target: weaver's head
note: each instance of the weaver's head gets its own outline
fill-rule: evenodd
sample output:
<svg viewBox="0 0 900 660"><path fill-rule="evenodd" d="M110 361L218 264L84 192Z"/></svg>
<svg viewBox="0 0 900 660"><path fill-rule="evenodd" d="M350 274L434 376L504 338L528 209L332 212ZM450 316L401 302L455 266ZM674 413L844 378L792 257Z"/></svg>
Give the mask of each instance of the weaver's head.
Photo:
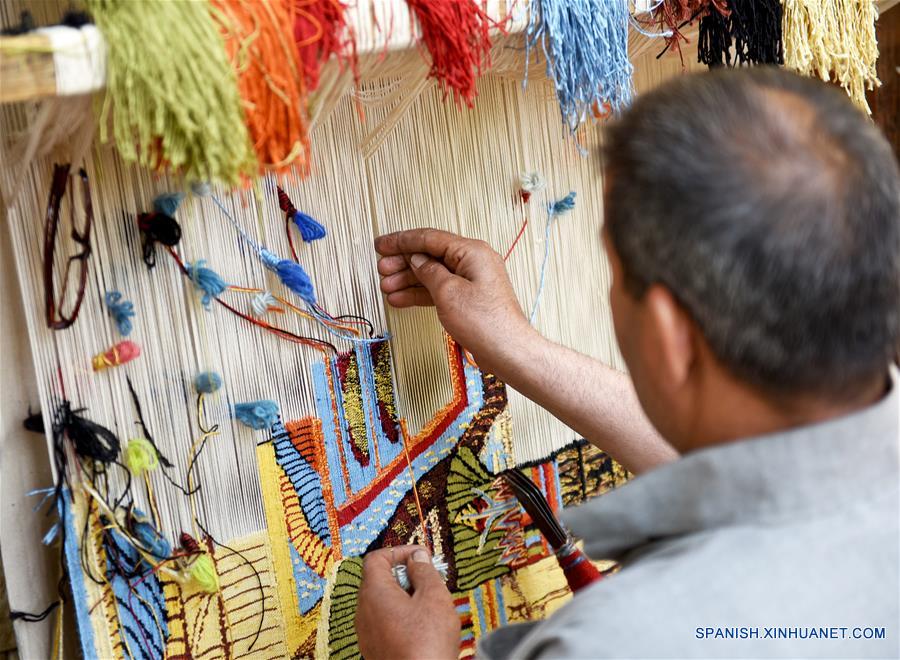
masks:
<svg viewBox="0 0 900 660"><path fill-rule="evenodd" d="M900 345L900 179L897 162L883 134L836 88L774 68L721 71L681 77L642 97L606 133L603 148L606 201L604 238L613 263L614 279L611 295L618 339L644 407L661 432L681 450L826 418L870 402L883 393L888 365Z"/></svg>

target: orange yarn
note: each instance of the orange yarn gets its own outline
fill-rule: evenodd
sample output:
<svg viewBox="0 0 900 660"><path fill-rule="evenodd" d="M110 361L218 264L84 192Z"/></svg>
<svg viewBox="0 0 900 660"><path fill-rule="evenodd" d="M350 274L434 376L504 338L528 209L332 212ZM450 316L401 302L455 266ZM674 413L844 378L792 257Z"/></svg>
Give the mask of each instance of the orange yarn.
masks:
<svg viewBox="0 0 900 660"><path fill-rule="evenodd" d="M293 165L298 165L304 174L307 170L309 146L307 108L308 99L303 70L294 41L295 6L291 0L211 0L214 17L225 40L227 52L237 72L239 91L243 101L247 124L262 170L284 173ZM221 136L226 141L230 136Z"/></svg>

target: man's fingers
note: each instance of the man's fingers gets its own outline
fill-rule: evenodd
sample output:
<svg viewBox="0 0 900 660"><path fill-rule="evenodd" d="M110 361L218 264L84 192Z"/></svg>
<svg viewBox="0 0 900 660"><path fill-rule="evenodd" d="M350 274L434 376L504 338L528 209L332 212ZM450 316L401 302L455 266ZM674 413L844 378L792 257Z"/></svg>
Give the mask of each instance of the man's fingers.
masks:
<svg viewBox="0 0 900 660"><path fill-rule="evenodd" d="M457 242L467 240L460 236L452 233L440 230L427 228L402 231L384 235L375 239L375 248L378 253L385 257L389 256L419 253L427 254L440 260L451 245Z"/></svg>
<svg viewBox="0 0 900 660"><path fill-rule="evenodd" d="M423 287L411 287L406 289L388 294L386 298L388 303L393 307L404 308L418 306L422 307L427 306L435 306L430 293Z"/></svg>
<svg viewBox="0 0 900 660"><path fill-rule="evenodd" d="M380 284L382 292L388 294L414 286L420 286L420 282L411 269L407 268L406 269L388 276L382 277Z"/></svg>
<svg viewBox="0 0 900 660"><path fill-rule="evenodd" d="M427 598L441 592L447 592L446 586L440 574L432 564L431 556L426 550L418 549L410 555L406 564L408 576L413 589L414 597Z"/></svg>
<svg viewBox="0 0 900 660"><path fill-rule="evenodd" d="M389 581L395 586L400 587L391 571L394 565L406 564L411 556L417 551L426 552L419 546L412 545L408 546L400 546L389 548L383 548L366 554L364 558L363 569L362 586L374 587L385 584Z"/></svg>
<svg viewBox="0 0 900 660"><path fill-rule="evenodd" d="M419 253L414 253L409 258L409 262L411 270L420 283L424 286L431 292L433 297L439 288L443 286L456 277L443 263L425 254Z"/></svg>
<svg viewBox="0 0 900 660"><path fill-rule="evenodd" d="M407 261L403 255L394 255L379 258L377 266L379 274L382 276L388 276L408 268Z"/></svg>

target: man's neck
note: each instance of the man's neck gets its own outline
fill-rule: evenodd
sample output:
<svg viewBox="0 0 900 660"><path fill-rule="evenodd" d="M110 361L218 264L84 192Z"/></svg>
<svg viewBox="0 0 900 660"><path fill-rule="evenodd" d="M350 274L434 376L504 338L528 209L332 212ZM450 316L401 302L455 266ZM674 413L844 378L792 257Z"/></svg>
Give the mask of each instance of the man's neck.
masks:
<svg viewBox="0 0 900 660"><path fill-rule="evenodd" d="M716 404L698 411L693 428L689 429L680 451L685 452L708 446L727 443L823 422L849 414L872 405L881 399L886 393L886 379L878 378L865 386L856 389L852 395L836 400L818 396L806 395L786 397L777 397L736 382L716 385L715 396L710 398Z"/></svg>

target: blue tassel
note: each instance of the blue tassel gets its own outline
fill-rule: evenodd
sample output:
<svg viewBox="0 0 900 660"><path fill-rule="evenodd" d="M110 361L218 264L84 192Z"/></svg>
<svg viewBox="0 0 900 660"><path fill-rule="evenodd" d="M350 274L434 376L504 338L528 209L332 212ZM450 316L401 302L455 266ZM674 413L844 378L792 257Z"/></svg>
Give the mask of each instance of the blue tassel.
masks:
<svg viewBox="0 0 900 660"><path fill-rule="evenodd" d="M259 430L270 428L278 419L279 410L278 405L275 401L269 400L259 400L250 402L234 404L234 415L237 420L252 429Z"/></svg>
<svg viewBox="0 0 900 660"><path fill-rule="evenodd" d="M613 112L618 112L630 103L633 91L632 77L633 67L628 57L629 5L628 0L532 0L526 34L526 67L531 55L531 50L540 45L546 59L548 76L553 80L564 124L574 133L580 123L608 103Z"/></svg>
<svg viewBox="0 0 900 660"><path fill-rule="evenodd" d="M195 389L200 393L205 394L211 394L218 390L222 384L222 378L218 373L210 371L197 374L194 380Z"/></svg>
<svg viewBox="0 0 900 660"><path fill-rule="evenodd" d="M314 291L310 278L300 265L290 260L280 258L264 248L260 250L261 258L266 267L276 273L283 284L312 306L316 303Z"/></svg>
<svg viewBox="0 0 900 660"><path fill-rule="evenodd" d="M164 193L156 197L153 201L153 206L155 211L170 217L174 216L180 204L186 196L182 193Z"/></svg>
<svg viewBox="0 0 900 660"><path fill-rule="evenodd" d="M292 219L297 226L301 235L302 240L308 243L325 237L327 232L324 226L312 217L300 211L296 211L293 215Z"/></svg>
<svg viewBox="0 0 900 660"><path fill-rule="evenodd" d="M573 191L561 199L556 201L549 206L550 213L555 216L563 214L572 210L575 206L576 193Z"/></svg>
<svg viewBox="0 0 900 660"><path fill-rule="evenodd" d="M127 336L131 333L133 326L131 319L135 314L132 301L122 300L122 294L116 290L106 292L104 299L110 315L116 324L121 335Z"/></svg>
<svg viewBox="0 0 900 660"><path fill-rule="evenodd" d="M212 299L217 297L225 291L228 286L222 278L215 272L205 266L206 260L199 260L185 266L189 277L197 289L203 293L201 301L204 307L208 309Z"/></svg>

